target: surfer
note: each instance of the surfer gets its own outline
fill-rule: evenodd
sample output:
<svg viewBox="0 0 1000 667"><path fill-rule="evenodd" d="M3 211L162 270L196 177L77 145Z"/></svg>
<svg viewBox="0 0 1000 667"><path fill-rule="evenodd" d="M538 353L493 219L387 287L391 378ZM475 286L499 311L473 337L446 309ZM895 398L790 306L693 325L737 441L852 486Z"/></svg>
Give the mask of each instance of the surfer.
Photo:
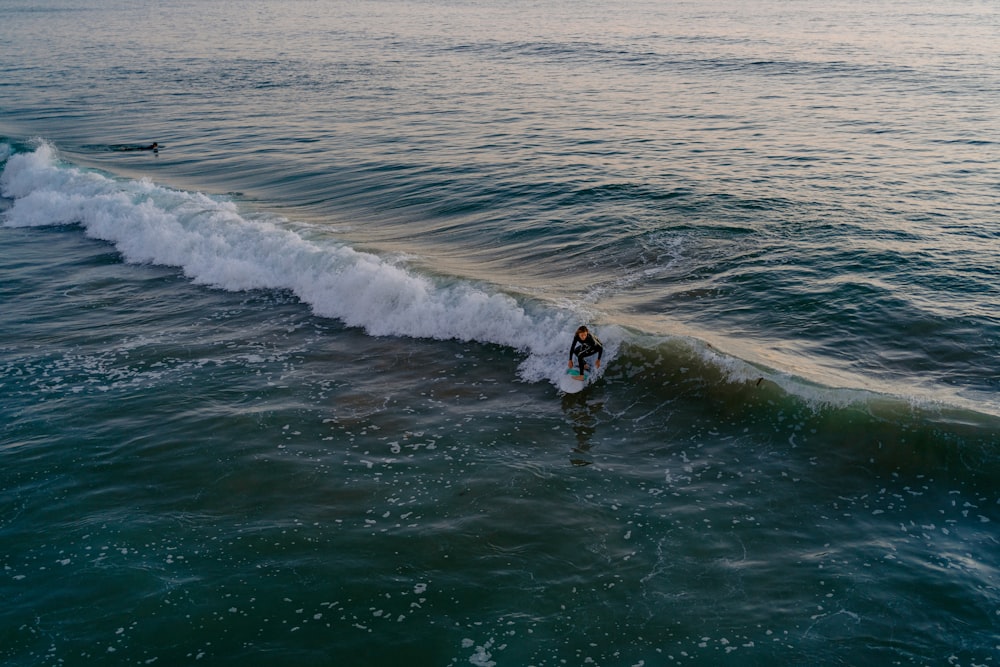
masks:
<svg viewBox="0 0 1000 667"><path fill-rule="evenodd" d="M568 367L572 369L574 354L577 359L581 376L588 367L585 359L597 353L597 359L595 363L595 368L600 368L601 360L603 353L603 346L597 337L590 333L586 326L580 326L577 330L570 347Z"/></svg>
<svg viewBox="0 0 1000 667"><path fill-rule="evenodd" d="M152 144L135 146L124 145L112 146L112 150L121 151L143 151L150 150L158 154L158 142L153 142Z"/></svg>

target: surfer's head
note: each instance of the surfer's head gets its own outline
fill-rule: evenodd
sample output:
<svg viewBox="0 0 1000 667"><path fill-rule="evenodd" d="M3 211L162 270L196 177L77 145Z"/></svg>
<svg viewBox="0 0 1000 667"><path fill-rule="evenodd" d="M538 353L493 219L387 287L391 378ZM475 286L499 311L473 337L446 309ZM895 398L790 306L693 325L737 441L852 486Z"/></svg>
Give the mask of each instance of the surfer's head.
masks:
<svg viewBox="0 0 1000 667"><path fill-rule="evenodd" d="M588 328L585 326L580 326L577 330L577 335L582 338L585 338L588 333Z"/></svg>

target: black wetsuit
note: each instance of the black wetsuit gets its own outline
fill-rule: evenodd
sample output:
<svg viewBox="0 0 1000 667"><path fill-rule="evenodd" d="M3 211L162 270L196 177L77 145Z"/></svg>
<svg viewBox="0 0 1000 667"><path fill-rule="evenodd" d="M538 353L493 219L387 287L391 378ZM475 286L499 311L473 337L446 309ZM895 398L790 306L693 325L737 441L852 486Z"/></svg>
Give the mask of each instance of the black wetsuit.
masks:
<svg viewBox="0 0 1000 667"><path fill-rule="evenodd" d="M589 357L596 353L598 356L598 361L602 358L603 352L603 345L592 333L588 332L585 339L581 340L578 335L574 335L570 350L570 360L576 355L580 372L583 373L585 368L585 358Z"/></svg>

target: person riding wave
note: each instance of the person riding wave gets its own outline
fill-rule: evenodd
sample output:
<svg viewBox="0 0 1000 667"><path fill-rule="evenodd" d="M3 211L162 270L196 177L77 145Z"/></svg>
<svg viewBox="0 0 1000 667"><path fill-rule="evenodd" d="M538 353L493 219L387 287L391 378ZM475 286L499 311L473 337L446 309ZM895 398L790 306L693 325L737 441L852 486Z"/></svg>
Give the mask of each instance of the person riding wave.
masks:
<svg viewBox="0 0 1000 667"><path fill-rule="evenodd" d="M110 146L111 150L122 152L133 151L143 151L150 150L157 154L158 152L159 146L157 142L146 145L120 145Z"/></svg>
<svg viewBox="0 0 1000 667"><path fill-rule="evenodd" d="M590 332L586 326L580 326L577 330L570 347L568 368L572 368L574 355L576 356L581 377L589 366L586 362L587 358L597 354L597 359L595 363L595 368L599 369L601 364L601 359L603 355L603 345L597 337Z"/></svg>

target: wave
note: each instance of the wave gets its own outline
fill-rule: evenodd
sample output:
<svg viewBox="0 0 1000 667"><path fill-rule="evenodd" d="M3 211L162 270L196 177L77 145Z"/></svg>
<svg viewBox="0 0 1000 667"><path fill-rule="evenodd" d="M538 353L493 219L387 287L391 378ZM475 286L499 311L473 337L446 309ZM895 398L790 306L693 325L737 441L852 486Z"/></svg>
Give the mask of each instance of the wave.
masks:
<svg viewBox="0 0 1000 667"><path fill-rule="evenodd" d="M424 275L409 268L400 260L363 252L327 237L326 230L242 210L230 199L168 188L146 180L121 179L63 162L52 145L42 141L29 148L0 143L0 194L6 199L0 209L5 227L79 225L87 235L113 244L126 262L178 267L195 283L231 291L289 290L318 316L333 318L375 336L395 336L496 344L525 354L518 373L525 382L548 381L557 386L564 372L571 333L580 322L593 322L595 331L606 343L606 360L616 359L616 376L629 375L629 383L653 394L672 391L664 384L681 383L681 375L698 378L700 384L739 394L751 386L758 395L789 397L813 409L887 403L897 406L914 403L906 398L891 399L867 390L821 386L794 375L746 361L686 335L653 335L602 321L587 298L577 303L552 303L506 293L494 286L453 277Z"/></svg>

